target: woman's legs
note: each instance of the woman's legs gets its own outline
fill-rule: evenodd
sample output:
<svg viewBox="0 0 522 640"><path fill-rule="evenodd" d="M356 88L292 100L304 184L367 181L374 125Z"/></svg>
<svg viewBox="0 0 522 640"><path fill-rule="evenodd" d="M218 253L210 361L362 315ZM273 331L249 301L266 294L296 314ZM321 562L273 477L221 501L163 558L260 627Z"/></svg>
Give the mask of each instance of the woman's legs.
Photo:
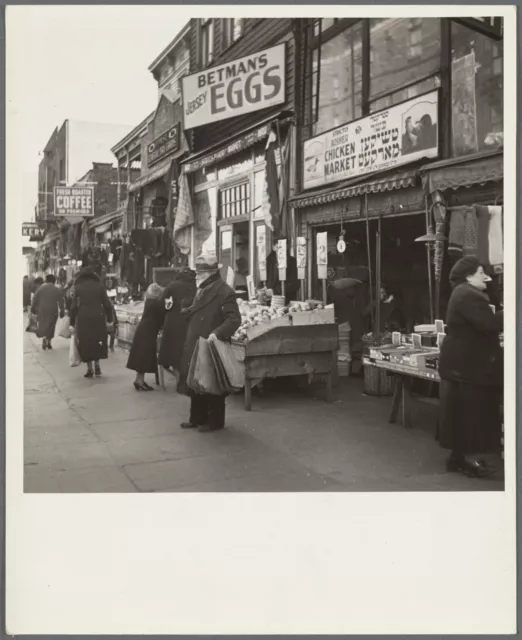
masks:
<svg viewBox="0 0 522 640"><path fill-rule="evenodd" d="M99 360L96 360L95 363L95 375L100 376L101 374L101 370Z"/></svg>
<svg viewBox="0 0 522 640"><path fill-rule="evenodd" d="M87 366L87 371L84 377L87 378L92 378L94 374L93 373L93 365L92 361L88 361L86 362Z"/></svg>
<svg viewBox="0 0 522 640"><path fill-rule="evenodd" d="M153 387L152 387L145 382L145 373L136 372L136 377L134 382L134 386L136 390L150 391L154 390Z"/></svg>

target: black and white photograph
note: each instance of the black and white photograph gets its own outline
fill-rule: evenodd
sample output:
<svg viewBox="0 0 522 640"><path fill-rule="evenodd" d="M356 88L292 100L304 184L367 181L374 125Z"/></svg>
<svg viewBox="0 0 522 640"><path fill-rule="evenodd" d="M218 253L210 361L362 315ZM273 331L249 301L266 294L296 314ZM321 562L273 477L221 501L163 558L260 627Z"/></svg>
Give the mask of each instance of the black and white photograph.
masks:
<svg viewBox="0 0 522 640"><path fill-rule="evenodd" d="M17 470L18 499L34 506L52 497L55 510L62 504L121 504L142 493L131 527L153 527L148 504L197 505L199 500L236 500L238 521L245 504L272 499L279 513L307 498L350 514L349 499L380 499L387 514L397 499L439 500L435 513L454 500L486 505L498 499L512 520L514 505L514 328L505 328L504 305L514 318L514 139L503 148L508 107L515 108L516 80L506 61L516 42L506 13L485 5L479 18L475 7L381 7L331 7L320 18L321 7L281 7L203 6L66 6L7 7L7 189L13 235L8 235L8 345L20 385L8 392L20 413L6 450ZM513 531L500 520L487 524L514 563ZM512 623L509 594L503 613L491 617L491 631L501 632ZM209 517L206 534L209 545L232 507ZM455 613L456 626L426 627L432 633L469 631L464 614ZM23 632L72 632L57 621L37 629L27 622ZM277 625L261 624L258 632L303 632L303 626ZM480 579L455 567L446 576L465 585ZM161 632L152 627L118 627L120 633ZM494 512L485 506L467 536ZM189 632L188 622L174 623L168 633ZM483 568L489 584L498 584L486 559ZM92 621L73 632L96 632ZM256 632L237 623L224 630ZM218 631L197 622L195 633ZM104 528L102 516L91 518L90 525ZM338 633L351 631L339 618ZM367 631L383 631L376 621Z"/></svg>

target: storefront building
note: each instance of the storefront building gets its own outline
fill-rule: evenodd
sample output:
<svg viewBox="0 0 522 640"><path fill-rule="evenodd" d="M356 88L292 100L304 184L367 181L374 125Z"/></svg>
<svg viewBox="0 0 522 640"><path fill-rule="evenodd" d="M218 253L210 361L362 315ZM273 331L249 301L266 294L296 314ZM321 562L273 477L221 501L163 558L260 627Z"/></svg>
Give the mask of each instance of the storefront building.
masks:
<svg viewBox="0 0 522 640"><path fill-rule="evenodd" d="M375 269L376 232L380 230L383 275L388 285L402 296L409 326L431 320L426 243L414 241L436 226L440 236L449 234L450 217L440 212L462 204L491 204L500 202L502 191L503 104L502 45L502 25L491 19L386 18L382 19L342 19L298 20L302 46L301 94L305 96L298 114L298 144L296 150L296 193L289 201L295 213L297 235L306 238L309 256L306 292L309 297L322 297L316 269L316 239L318 232L328 232L328 279L367 272L368 284ZM347 244L342 254L336 248L340 238ZM440 264L434 268L440 280Z"/></svg>
<svg viewBox="0 0 522 640"><path fill-rule="evenodd" d="M260 242L264 244L263 254L269 250L272 231L285 232L291 225L284 215L284 201L291 183L293 120L295 109L294 77L295 45L292 19L212 19L191 19L191 74L183 79L184 128L191 147L191 155L182 165L182 177L191 193L193 230L190 249L192 261L204 250L216 251L225 271L230 267L234 272L240 259L244 269L254 276L255 284L260 284L258 247ZM280 209L271 211L267 193L267 145L269 138L273 146L272 160L277 168L277 177L272 185L278 192Z"/></svg>

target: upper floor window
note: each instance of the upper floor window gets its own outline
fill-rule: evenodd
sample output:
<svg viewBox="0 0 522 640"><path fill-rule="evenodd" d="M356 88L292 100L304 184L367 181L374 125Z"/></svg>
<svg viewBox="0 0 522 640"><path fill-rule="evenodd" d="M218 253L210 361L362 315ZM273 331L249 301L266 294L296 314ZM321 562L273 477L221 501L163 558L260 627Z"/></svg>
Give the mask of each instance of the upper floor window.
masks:
<svg viewBox="0 0 522 640"><path fill-rule="evenodd" d="M201 66L204 68L208 66L212 63L214 56L214 21L209 18L202 18L200 24L200 37L201 45L200 49L201 59Z"/></svg>
<svg viewBox="0 0 522 640"><path fill-rule="evenodd" d="M244 18L233 18L229 19L227 18L222 20L223 28L223 37L224 47L228 47L239 39L243 35L244 27Z"/></svg>

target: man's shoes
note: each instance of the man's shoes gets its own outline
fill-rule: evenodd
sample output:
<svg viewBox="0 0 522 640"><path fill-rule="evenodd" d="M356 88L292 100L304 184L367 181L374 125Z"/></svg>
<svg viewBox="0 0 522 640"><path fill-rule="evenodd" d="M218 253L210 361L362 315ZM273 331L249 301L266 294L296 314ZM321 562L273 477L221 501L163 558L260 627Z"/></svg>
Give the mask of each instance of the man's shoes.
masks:
<svg viewBox="0 0 522 640"><path fill-rule="evenodd" d="M201 433L205 433L217 431L224 429L224 425L217 426L213 425L203 425L199 427L198 431Z"/></svg>

